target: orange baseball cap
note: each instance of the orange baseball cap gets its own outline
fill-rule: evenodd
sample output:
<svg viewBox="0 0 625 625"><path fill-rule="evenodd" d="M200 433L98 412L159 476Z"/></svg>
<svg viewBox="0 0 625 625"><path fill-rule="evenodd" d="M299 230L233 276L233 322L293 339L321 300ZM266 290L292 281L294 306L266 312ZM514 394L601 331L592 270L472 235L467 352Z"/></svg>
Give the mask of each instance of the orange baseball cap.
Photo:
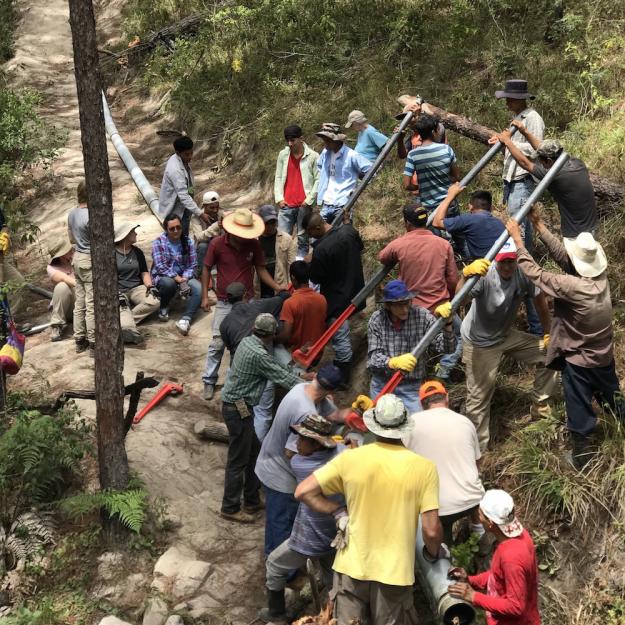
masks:
<svg viewBox="0 0 625 625"><path fill-rule="evenodd" d="M427 381L422 384L419 390L419 400L422 401L427 398L433 395L440 394L448 395L444 386L441 382L434 380L430 380L432 381Z"/></svg>

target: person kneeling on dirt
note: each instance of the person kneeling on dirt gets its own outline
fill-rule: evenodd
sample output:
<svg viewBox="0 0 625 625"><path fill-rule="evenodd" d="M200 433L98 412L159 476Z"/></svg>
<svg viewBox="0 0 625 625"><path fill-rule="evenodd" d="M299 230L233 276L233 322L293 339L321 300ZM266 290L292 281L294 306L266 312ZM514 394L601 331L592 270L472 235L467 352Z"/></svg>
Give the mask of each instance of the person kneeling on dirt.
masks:
<svg viewBox="0 0 625 625"><path fill-rule="evenodd" d="M258 618L265 622L278 622L287 620L285 605L285 587L291 572L305 566L308 558L315 559L320 563L325 588L331 589L332 580L332 564L335 552L332 543L336 534L336 524L332 514L318 513L303 503L299 505L290 537L272 551L266 562L266 585L268 593L268 607L259 611ZM339 453L345 450L345 445L338 445L331 437L333 424L317 414L306 415L301 423L290 426L290 430L297 436L297 454L292 457L290 464L299 484L314 471L322 467ZM344 498L338 494L331 499L344 507Z"/></svg>
<svg viewBox="0 0 625 625"><path fill-rule="evenodd" d="M170 213L163 221L164 232L153 242L152 249L153 264L151 273L152 279L158 290L160 297L159 321L165 322L169 320L169 304L178 293L186 302L185 310L181 318L175 325L182 335L188 335L191 322L200 305L202 288L199 281L193 278L193 274L197 260L194 242L182 233L182 222L179 216Z"/></svg>
<svg viewBox="0 0 625 625"><path fill-rule="evenodd" d="M513 499L503 490L488 490L479 504L479 516L487 532L495 536L498 544L494 552L490 569L480 574L469 576L464 569L457 567L450 569L449 577L458 581L450 586L448 590L450 594L486 611L486 621L488 625L540 625L540 616L538 608L538 569L534 543L530 535L515 516Z"/></svg>
<svg viewBox="0 0 625 625"><path fill-rule="evenodd" d="M438 472L440 484L439 499L439 517L443 528L444 542L451 547L453 540L453 526L456 521L467 517L471 517L471 532L482 536L485 530L479 521L478 505L484 494L484 489L479 476L478 465L481 455L476 429L468 418L449 409L447 390L439 381L427 381L419 388L419 399L423 407L423 412L414 413L414 428L402 441L407 448L435 463Z"/></svg>
<svg viewBox="0 0 625 625"><path fill-rule="evenodd" d="M608 261L602 247L589 232L583 232L574 239L559 240L549 231L534 208L528 216L553 259L566 273L558 274L543 270L524 247L519 248L519 268L540 290L554 298L554 312L546 358L546 366L552 369L561 370L568 428L573 444L572 461L576 469L582 469L592 457L590 435L595 428L597 419L592 406L593 398L598 394L620 420L625 419L625 402L621 396L619 381L615 369L611 295L607 274ZM522 244L519 228L511 219L505 226L517 244Z"/></svg>
<svg viewBox="0 0 625 625"><path fill-rule="evenodd" d="M123 342L141 344L145 338L137 329L137 325L159 309L158 290L153 285L144 254L135 244L137 239L136 229L139 225L127 224L117 224L115 228L114 237L120 305L120 320Z"/></svg>
<svg viewBox="0 0 625 625"><path fill-rule="evenodd" d="M252 523L255 519L253 513L262 509L259 493L260 483L254 471L260 445L254 430L253 409L259 402L268 379L288 390L305 379L309 379L312 374L305 374L300 378L278 362L268 352L267 347L273 343L277 328L277 321L270 313L262 313L255 319L253 335L242 339L231 362L230 369L221 393L223 418L229 433L229 442L221 516L226 519L244 523ZM245 503L241 509L241 494Z"/></svg>
<svg viewBox="0 0 625 625"><path fill-rule="evenodd" d="M51 342L61 341L64 328L72 321L75 298L74 290L76 285L72 263L74 252L74 246L67 240L58 240L50 250L51 260L47 267L47 274L55 285L51 305L52 314L50 322L52 331L51 336Z"/></svg>

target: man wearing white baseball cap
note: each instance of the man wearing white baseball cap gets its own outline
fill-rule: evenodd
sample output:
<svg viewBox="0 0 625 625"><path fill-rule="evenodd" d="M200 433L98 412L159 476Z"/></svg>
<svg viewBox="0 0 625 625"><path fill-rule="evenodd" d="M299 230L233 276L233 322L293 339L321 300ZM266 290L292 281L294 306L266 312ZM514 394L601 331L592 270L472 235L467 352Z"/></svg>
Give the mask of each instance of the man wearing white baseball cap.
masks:
<svg viewBox="0 0 625 625"><path fill-rule="evenodd" d="M479 504L480 519L486 531L494 535L498 543L493 556L490 570L470 577L463 568L456 567L449 570L449 577L457 581L448 588L450 594L485 610L487 625L540 625L540 616L538 608L538 569L534 543L528 532L521 524L515 515L513 498L504 490L488 490Z"/></svg>

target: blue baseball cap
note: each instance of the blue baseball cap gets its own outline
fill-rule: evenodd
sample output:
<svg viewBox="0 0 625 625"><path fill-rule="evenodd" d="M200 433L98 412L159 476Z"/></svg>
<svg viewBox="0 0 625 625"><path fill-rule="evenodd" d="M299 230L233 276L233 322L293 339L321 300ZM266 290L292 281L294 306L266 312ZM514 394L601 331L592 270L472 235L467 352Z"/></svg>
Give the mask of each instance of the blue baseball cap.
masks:
<svg viewBox="0 0 625 625"><path fill-rule="evenodd" d="M388 282L383 289L383 302L398 302L410 300L415 297L415 293L408 290L407 285L401 280L397 279Z"/></svg>
<svg viewBox="0 0 625 625"><path fill-rule="evenodd" d="M319 369L316 377L317 381L322 388L326 390L336 390L343 384L343 377L340 369L333 364L326 364Z"/></svg>

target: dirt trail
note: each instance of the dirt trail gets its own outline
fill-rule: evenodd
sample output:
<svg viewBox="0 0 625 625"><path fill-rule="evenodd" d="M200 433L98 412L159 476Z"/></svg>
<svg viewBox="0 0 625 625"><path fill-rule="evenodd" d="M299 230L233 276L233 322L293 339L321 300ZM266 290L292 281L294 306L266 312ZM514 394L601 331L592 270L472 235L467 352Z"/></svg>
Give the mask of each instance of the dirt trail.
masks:
<svg viewBox="0 0 625 625"><path fill-rule="evenodd" d="M161 380L176 380L185 383L185 393L177 399L170 398L150 413L128 437L127 447L132 469L138 472L147 484L151 495L164 497L169 506L170 516L180 523L172 542L216 565L204 588L204 596L197 606L197 617L202 611L218 617L220 623L226 615L233 624L249 622L262 602L261 557L262 523L247 528L226 523L218 515L222 491L226 447L197 442L192 431L194 423L209 412L217 413L218 405L201 401L201 373L209 339L212 315L200 312L188 338L181 337L175 330L174 321L164 324L153 321L145 323L144 331L148 337L144 348L126 349L124 375L126 383L133 382L138 369ZM82 157L67 1L63 0L28 0L21 4L23 18L18 29L15 56L6 66L13 85L36 88L45 95L41 113L51 122L68 130L69 136L66 146L54 163L54 171L61 181L61 191L32 204L30 217L41 229L41 239L44 249L57 238L66 236L66 214L74 205L74 190L82 175ZM65 388L93 388L93 362L86 354L76 355L72 338L58 343L50 343L48 332L28 340L24 368L11 384L14 388L48 384L53 396ZM159 224L139 197L135 187L110 143L109 156L116 217L141 224L139 243L147 253L151 241L160 231ZM129 129L120 118L120 107L128 106L125 95L120 93L113 115L131 150L153 183L161 182L156 176L169 154L170 147L156 138L154 122L141 121ZM107 36L118 37L120 32L106 29L119 27L120 1L102 2L99 26ZM203 172L210 169L201 160L194 165L198 177L196 188L203 190L210 177ZM35 260L41 264L38 248L33 247L22 261L22 269ZM83 413L93 419L95 409L91 402L81 402ZM211 183L219 192L226 191L226 182L212 176ZM231 187L223 196L226 204L236 204ZM142 404L152 396L149 390L144 396ZM152 105L143 102L144 111Z"/></svg>

